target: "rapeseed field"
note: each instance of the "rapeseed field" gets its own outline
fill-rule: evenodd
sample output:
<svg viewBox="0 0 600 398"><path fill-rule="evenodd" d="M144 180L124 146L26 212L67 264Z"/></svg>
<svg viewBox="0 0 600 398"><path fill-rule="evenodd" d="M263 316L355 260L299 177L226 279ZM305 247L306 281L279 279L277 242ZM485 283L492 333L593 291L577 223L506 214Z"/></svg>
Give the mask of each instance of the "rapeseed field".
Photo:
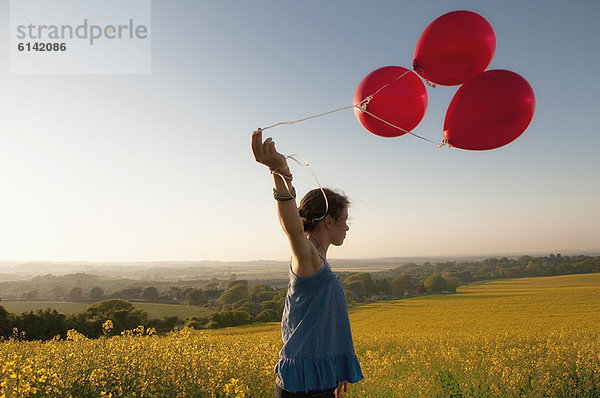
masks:
<svg viewBox="0 0 600 398"><path fill-rule="evenodd" d="M347 397L600 397L600 273L538 278L502 280L459 288L458 294L421 297L361 306L351 310L351 321L356 350L366 379L350 387ZM247 327L201 331L186 329L162 337L141 328L119 336L89 340L73 330L66 341L27 342L14 339L0 343L0 397L272 397L274 377L272 371L281 344L279 324L264 324Z"/></svg>

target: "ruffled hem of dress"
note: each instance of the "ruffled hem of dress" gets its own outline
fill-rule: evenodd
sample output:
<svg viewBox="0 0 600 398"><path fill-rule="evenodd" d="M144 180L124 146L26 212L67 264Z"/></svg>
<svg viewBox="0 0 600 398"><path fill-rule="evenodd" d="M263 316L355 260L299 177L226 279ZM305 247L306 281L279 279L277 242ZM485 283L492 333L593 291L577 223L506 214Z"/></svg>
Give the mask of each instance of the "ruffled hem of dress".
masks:
<svg viewBox="0 0 600 398"><path fill-rule="evenodd" d="M275 367L275 372L279 374L283 388L289 391L294 391L323 390L337 387L337 381L346 381L350 383L354 383L364 379L357 357L353 354L342 354L333 356L321 358L305 358L301 359L281 358Z"/></svg>

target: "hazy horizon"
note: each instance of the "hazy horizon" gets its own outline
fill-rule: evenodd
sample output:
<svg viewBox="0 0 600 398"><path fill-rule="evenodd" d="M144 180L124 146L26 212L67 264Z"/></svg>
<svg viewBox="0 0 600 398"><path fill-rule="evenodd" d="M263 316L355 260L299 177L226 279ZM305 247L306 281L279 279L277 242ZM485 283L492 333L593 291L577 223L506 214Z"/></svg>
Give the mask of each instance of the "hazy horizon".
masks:
<svg viewBox="0 0 600 398"><path fill-rule="evenodd" d="M600 255L600 249L592 249L588 250L567 250L537 251L513 252L481 253L446 254L432 255L420 255L406 256L400 255L396 256L376 257L354 257L350 258L340 257L330 257L330 261L374 261L397 260L424 259L458 259L501 257L518 257L523 255L536 256L565 255L571 256L576 255L584 255L593 256ZM0 259L0 266L9 264L13 265L24 264L73 264L108 265L129 264L133 265L140 264L165 264L188 263L210 263L237 264L263 262L288 262L289 258L261 258L257 259L235 260L205 259L190 259L174 260L176 259L121 261L117 260L113 261L64 260L27 259L19 260L6 260Z"/></svg>

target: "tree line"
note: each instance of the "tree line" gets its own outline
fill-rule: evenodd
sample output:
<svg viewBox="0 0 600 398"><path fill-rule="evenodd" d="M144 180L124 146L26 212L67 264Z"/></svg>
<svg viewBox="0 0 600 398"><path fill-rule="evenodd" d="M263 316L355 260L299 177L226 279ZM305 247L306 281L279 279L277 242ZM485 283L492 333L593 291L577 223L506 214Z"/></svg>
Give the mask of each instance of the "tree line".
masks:
<svg viewBox="0 0 600 398"><path fill-rule="evenodd" d="M550 254L549 256L535 257L524 255L514 258L489 258L479 261L467 261L461 262L451 261L434 263L426 262L422 264L407 264L401 267L379 273L381 277L391 277L403 274L408 274L419 280L424 280L434 273L445 274L459 278L462 284L466 284L476 281L482 281L503 278L535 277L600 272L600 257L584 255L566 256L559 254Z"/></svg>

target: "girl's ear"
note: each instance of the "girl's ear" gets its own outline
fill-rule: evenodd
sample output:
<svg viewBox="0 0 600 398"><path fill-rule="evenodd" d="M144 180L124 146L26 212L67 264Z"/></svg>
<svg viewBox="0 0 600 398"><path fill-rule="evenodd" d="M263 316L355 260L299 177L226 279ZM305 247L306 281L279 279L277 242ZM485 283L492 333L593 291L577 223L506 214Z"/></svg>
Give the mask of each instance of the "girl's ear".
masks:
<svg viewBox="0 0 600 398"><path fill-rule="evenodd" d="M331 216L329 214L325 216L324 220L326 228L331 228L333 225L333 220Z"/></svg>

